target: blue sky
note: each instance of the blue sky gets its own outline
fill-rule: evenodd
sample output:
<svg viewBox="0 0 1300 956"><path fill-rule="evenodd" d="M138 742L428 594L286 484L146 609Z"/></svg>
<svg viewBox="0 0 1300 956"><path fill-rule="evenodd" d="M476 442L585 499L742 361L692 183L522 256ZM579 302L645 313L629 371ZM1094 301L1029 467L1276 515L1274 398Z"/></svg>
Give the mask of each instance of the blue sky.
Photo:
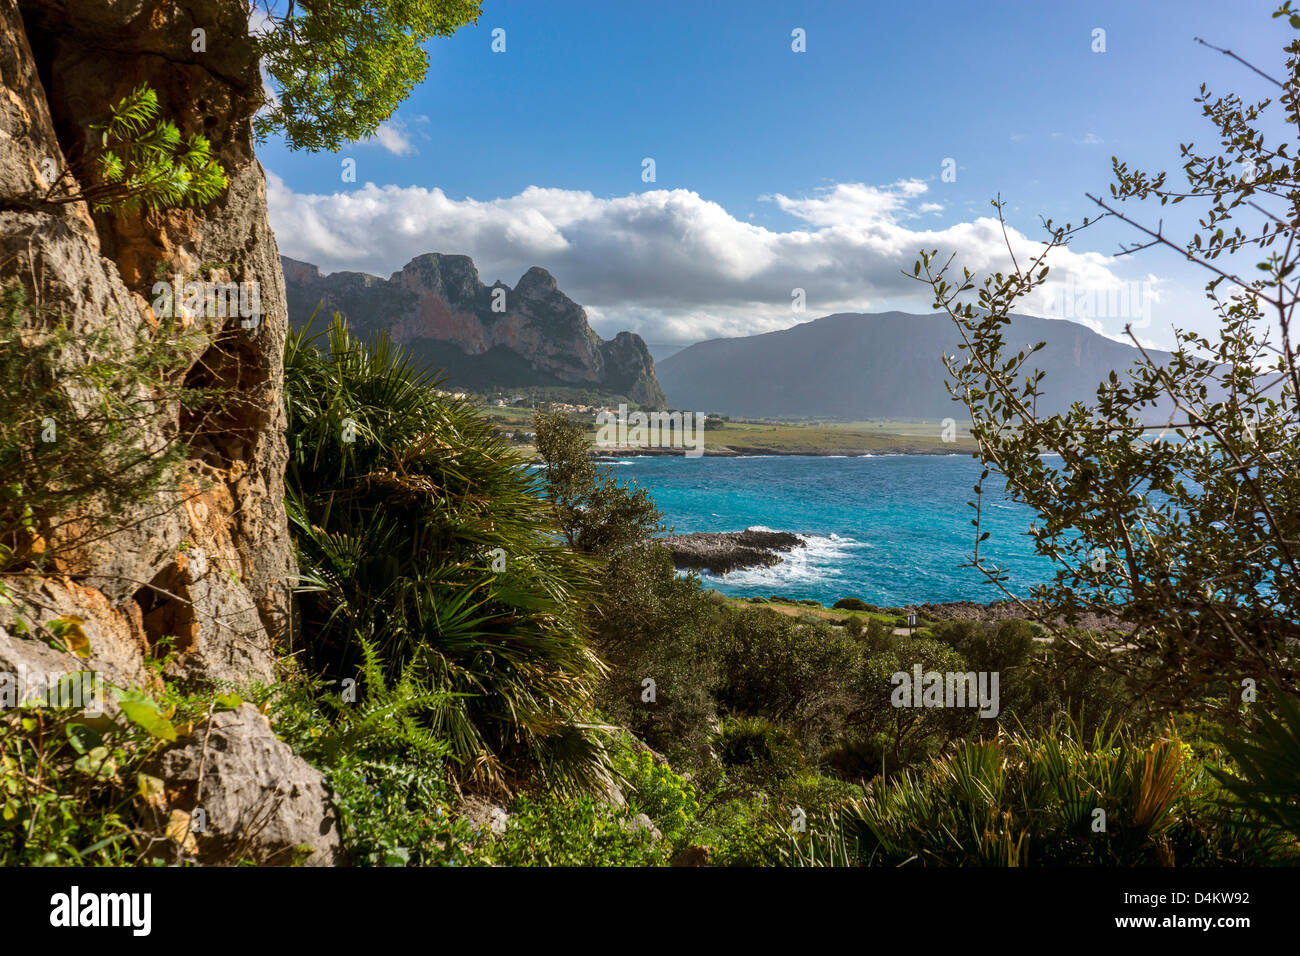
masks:
<svg viewBox="0 0 1300 956"><path fill-rule="evenodd" d="M1269 85L1229 59L1192 41L1198 35L1276 72L1288 33L1267 2L888 3L668 2L649 4L485 1L479 23L429 45L429 75L374 140L331 153L292 152L274 138L258 148L271 179L272 222L284 253L334 270L353 269L386 275L423 251L473 255L484 281L514 282L530 264L549 268L606 337L625 327L642 333L659 354L701 338L778 329L834 311L929 310L929 296L896 275L922 245L955 249L974 269L994 266L1000 241L981 220L998 192L1008 203L1010 224L1027 239L1040 238L1039 214L1065 220L1093 213L1084 193L1107 189L1113 153L1137 166L1177 169L1179 142L1213 142L1193 98L1200 82L1253 99L1270 95ZM1168 253L1111 259L1126 231L1107 223L1079 240L1057 270L1069 289L1052 293L1058 303L1084 289L1127 288L1151 307L1138 315L1144 340L1168 345L1168 323L1211 327L1200 291L1205 277ZM1087 317L1103 334L1120 335L1126 315ZM356 160L356 183L341 182L341 160ZM792 312L791 289L805 288L806 313ZM806 53L791 51L794 28L806 30ZM492 30L505 29L506 52L492 52ZM641 179L645 157L655 159L655 182ZM1105 53L1093 52L1095 29L1105 30ZM948 159L955 161L956 182L941 177ZM1046 300L1025 311L1052 312Z"/></svg>

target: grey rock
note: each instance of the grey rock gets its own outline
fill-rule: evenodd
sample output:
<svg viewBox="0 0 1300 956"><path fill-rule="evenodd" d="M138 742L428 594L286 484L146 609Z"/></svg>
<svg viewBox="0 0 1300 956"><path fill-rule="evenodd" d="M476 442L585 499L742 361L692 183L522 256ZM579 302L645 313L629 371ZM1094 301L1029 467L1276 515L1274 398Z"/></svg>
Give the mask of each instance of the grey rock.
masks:
<svg viewBox="0 0 1300 956"><path fill-rule="evenodd" d="M105 4L96 0L0 0L0 69L9 96L0 99L0 281L24 283L31 301L53 310L73 327L104 332L125 343L155 320L150 311L154 281L172 276L258 283L262 316L255 329L243 328L239 316L208 319L206 351L185 377L194 386L226 386L234 396L228 411L199 429L186 424L178 408L140 424L140 447L158 447L162 435L181 434L189 454L167 491L123 514L104 520L91 509L83 515L100 533L62 554L57 570L103 594L143 648L168 635L178 638L172 675L242 683L270 680L274 673L273 643L288 632L294 558L282 501L286 455L281 353L289 321L278 250L268 224L264 173L253 153L250 120L262 93L257 61L247 37L247 6L240 0ZM104 121L109 106L142 82L157 91L161 115L175 122L183 134L203 132L230 182L222 196L202 208L149 213L120 209L93 211L83 202L47 206L33 201L46 187L40 173L49 160L58 171L92 147L90 126ZM92 596L65 591L47 608L53 614L81 614ZM196 26L208 31L209 51L197 52L175 41ZM205 552L205 568L193 568L192 548Z"/></svg>
<svg viewBox="0 0 1300 956"><path fill-rule="evenodd" d="M629 830L633 832L644 832L648 834L652 842L656 842L662 839L662 834L648 815L644 813L639 813L630 822L628 826Z"/></svg>
<svg viewBox="0 0 1300 956"><path fill-rule="evenodd" d="M164 781L170 807L190 813L200 807L206 819L202 830L195 833L200 863L232 864L245 857L266 865L336 865L342 859L338 817L323 776L276 737L266 717L247 702L236 710L214 714L209 724L200 725L182 744L165 751L147 770ZM202 766L202 791L196 792Z"/></svg>

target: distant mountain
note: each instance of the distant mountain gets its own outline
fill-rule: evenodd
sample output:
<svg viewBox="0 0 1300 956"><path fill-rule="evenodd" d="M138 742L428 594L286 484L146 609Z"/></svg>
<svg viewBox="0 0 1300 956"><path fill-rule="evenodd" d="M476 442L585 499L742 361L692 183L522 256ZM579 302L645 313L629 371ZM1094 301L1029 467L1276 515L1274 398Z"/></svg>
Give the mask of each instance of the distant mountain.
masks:
<svg viewBox="0 0 1300 956"><path fill-rule="evenodd" d="M432 253L416 257L387 280L363 273L339 272L323 275L316 266L282 256L291 324L301 328L320 307L321 319L339 311L357 333L388 330L393 340L447 373L448 384L470 389L566 386L626 397L635 403L662 409L664 401L650 353L639 335L624 331L606 342L589 327L585 311L560 291L555 280L544 268L531 267L513 289L499 281L485 287L470 257Z"/></svg>
<svg viewBox="0 0 1300 956"><path fill-rule="evenodd" d="M671 407L736 416L844 419L942 419L961 410L946 391L942 355L959 355L960 334L947 314L917 315L891 311L883 314L839 313L776 332L697 343L661 361L658 374ZM1104 337L1072 321L1014 316L1006 342L1015 351L1043 340L1047 344L1032 360L1046 375L1038 411L1050 413L1066 409L1072 401L1094 398L1096 387L1113 370L1122 373L1141 359L1137 348ZM1168 352L1151 352L1156 361L1168 358Z"/></svg>

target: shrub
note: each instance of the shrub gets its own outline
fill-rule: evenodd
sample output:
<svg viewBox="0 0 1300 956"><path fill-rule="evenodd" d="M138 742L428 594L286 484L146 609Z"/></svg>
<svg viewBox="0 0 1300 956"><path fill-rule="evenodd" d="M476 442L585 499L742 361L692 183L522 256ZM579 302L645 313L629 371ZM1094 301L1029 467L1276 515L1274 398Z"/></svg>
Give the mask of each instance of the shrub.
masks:
<svg viewBox="0 0 1300 956"><path fill-rule="evenodd" d="M286 343L286 396L290 458L286 479L288 512L300 553L303 645L310 670L336 678L352 676L369 644L395 677L411 664L430 690L444 692L423 717L447 742L459 773L499 788L513 775L538 771L560 787L596 789L608 784L608 758L589 718L595 686L605 670L587 644L584 621L593 582L585 560L557 544L546 503L522 461L470 404L436 393L437 379L382 335L363 345L335 318L322 353L314 347L320 337L294 332Z"/></svg>
<svg viewBox="0 0 1300 956"><path fill-rule="evenodd" d="M145 693L106 686L104 690L120 700L115 715L88 716L84 708L27 704L0 711L0 865L76 866L141 864L157 859L175 863L186 862L189 830L180 830L176 814L167 814L162 782L142 770L159 749L175 740L209 708L242 704L236 697L188 699L193 707L183 710L157 702Z"/></svg>
<svg viewBox="0 0 1300 956"><path fill-rule="evenodd" d="M1141 747L1117 725L1086 738L1069 722L1034 737L1015 734L982 743L965 743L919 772L904 774L849 807L845 819L847 834L861 843L861 862L891 865L913 860L922 865L1188 865L1253 861L1272 848L1252 841L1249 834L1206 796L1209 777L1179 739L1162 739Z"/></svg>
<svg viewBox="0 0 1300 956"><path fill-rule="evenodd" d="M478 862L511 866L641 866L661 865L667 861L668 845L666 840L654 841L648 831L630 826L634 815L628 808L617 808L592 797L560 799L550 795L526 795L518 798L511 808L503 834L488 836L475 855Z"/></svg>
<svg viewBox="0 0 1300 956"><path fill-rule="evenodd" d="M679 842L684 832L695 820L700 808L695 788L668 765L656 760L649 751L634 752L629 749L621 754L616 766L625 782L625 790L632 813L643 812L656 824L665 839L671 843Z"/></svg>
<svg viewBox="0 0 1300 956"><path fill-rule="evenodd" d="M342 841L351 864L365 866L420 866L468 863L474 836L466 821L450 813L453 794L448 783L448 745L421 721L422 713L439 704L443 695L421 689L423 683L410 667L391 687L387 684L382 663L368 647L355 703L347 702L319 681L300 679L276 687L268 697L276 702L275 721L276 730L298 753L323 772L339 811Z"/></svg>
<svg viewBox="0 0 1300 956"><path fill-rule="evenodd" d="M716 623L731 615L706 600L695 577L678 577L668 552L661 546L628 549L608 560L602 591L606 596L592 626L595 645L613 669L599 690L600 709L613 721L626 727L675 763L693 764L707 755L708 726L716 714L714 697L718 676L717 656L713 648ZM646 680L655 682L652 700Z"/></svg>
<svg viewBox="0 0 1300 956"><path fill-rule="evenodd" d="M822 623L805 623L774 614L741 611L726 615L713 642L721 670L716 698L721 709L732 716L759 716L780 723L795 732L806 752L819 753L826 739L839 733L856 705L855 680L860 671L861 653L854 641L841 630Z"/></svg>
<svg viewBox="0 0 1300 956"><path fill-rule="evenodd" d="M876 610L875 605L870 605L854 597L847 597L841 599L834 603L833 608L841 610L866 611L872 611Z"/></svg>
<svg viewBox="0 0 1300 956"><path fill-rule="evenodd" d="M779 781L796 773L803 767L804 761L797 740L789 731L765 719L756 717L740 717L723 720L716 748L725 766L742 768L750 779L761 779L765 781Z"/></svg>
<svg viewBox="0 0 1300 956"><path fill-rule="evenodd" d="M1267 686L1275 704L1275 713L1263 709L1256 718L1253 733L1235 732L1225 735L1224 744L1240 773L1218 768L1211 768L1212 775L1234 799L1229 804L1230 810L1247 813L1246 825L1261 832L1266 839L1278 840L1289 846L1288 856L1293 860L1300 851L1300 703L1275 683Z"/></svg>

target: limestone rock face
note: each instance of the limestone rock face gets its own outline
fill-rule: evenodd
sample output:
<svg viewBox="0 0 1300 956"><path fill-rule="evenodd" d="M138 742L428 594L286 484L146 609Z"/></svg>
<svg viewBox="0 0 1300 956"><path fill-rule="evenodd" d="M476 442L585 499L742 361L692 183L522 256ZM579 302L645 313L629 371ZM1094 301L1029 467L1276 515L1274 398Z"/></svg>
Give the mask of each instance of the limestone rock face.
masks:
<svg viewBox="0 0 1300 956"><path fill-rule="evenodd" d="M172 278L258 283L261 316L250 329L236 316L208 321L206 350L184 376L186 386L225 388L235 398L225 410L196 423L177 410L141 425L141 443L180 437L187 459L168 492L116 520L102 533L59 560L60 579L15 577L5 583L50 615L75 614L90 621L105 636L90 635L94 656L88 664L132 676L120 648L148 649L164 636L176 638L177 674L242 683L273 678L273 643L288 627L293 554L283 507L283 473L286 460L281 355L288 317L277 246L267 223L264 172L254 156L250 120L260 98L260 75L247 36L247 7L243 0L195 0L181 4L159 0L0 0L0 283L22 283L30 298L78 329L108 331L125 343L152 324L155 281ZM94 211L83 201L52 205L31 202L45 190L48 170L84 176L93 146L91 125L106 121L109 107L144 82L157 91L161 116L174 121L184 135L205 134L229 178L229 188L207 207L163 212ZM24 644L1 616L7 658L17 657ZM198 52L193 30L205 30L206 50Z"/></svg>
<svg viewBox="0 0 1300 956"><path fill-rule="evenodd" d="M639 404L661 409L666 403L655 375L654 362L643 340L632 332L621 332L612 340L603 340L590 328L585 310L561 291L554 276L540 267L531 267L513 288L500 282L484 286L471 258L461 255L427 254L416 257L387 280L362 273L338 272L323 277L316 266L284 258L290 317L296 328L316 316L314 328L321 328L334 311L344 315L355 332L387 331L395 341L446 372L450 384L466 387L576 386L622 395Z"/></svg>
<svg viewBox="0 0 1300 956"><path fill-rule="evenodd" d="M195 809L203 809L201 828L192 830L200 862L233 864L244 858L268 865L332 865L341 862L339 825L322 775L293 754L289 747L275 736L265 716L247 702L236 710L213 714L210 725L201 725L180 745L165 751L148 770L165 781L169 807L189 814L191 822L198 819ZM196 791L202 766L202 791Z"/></svg>

